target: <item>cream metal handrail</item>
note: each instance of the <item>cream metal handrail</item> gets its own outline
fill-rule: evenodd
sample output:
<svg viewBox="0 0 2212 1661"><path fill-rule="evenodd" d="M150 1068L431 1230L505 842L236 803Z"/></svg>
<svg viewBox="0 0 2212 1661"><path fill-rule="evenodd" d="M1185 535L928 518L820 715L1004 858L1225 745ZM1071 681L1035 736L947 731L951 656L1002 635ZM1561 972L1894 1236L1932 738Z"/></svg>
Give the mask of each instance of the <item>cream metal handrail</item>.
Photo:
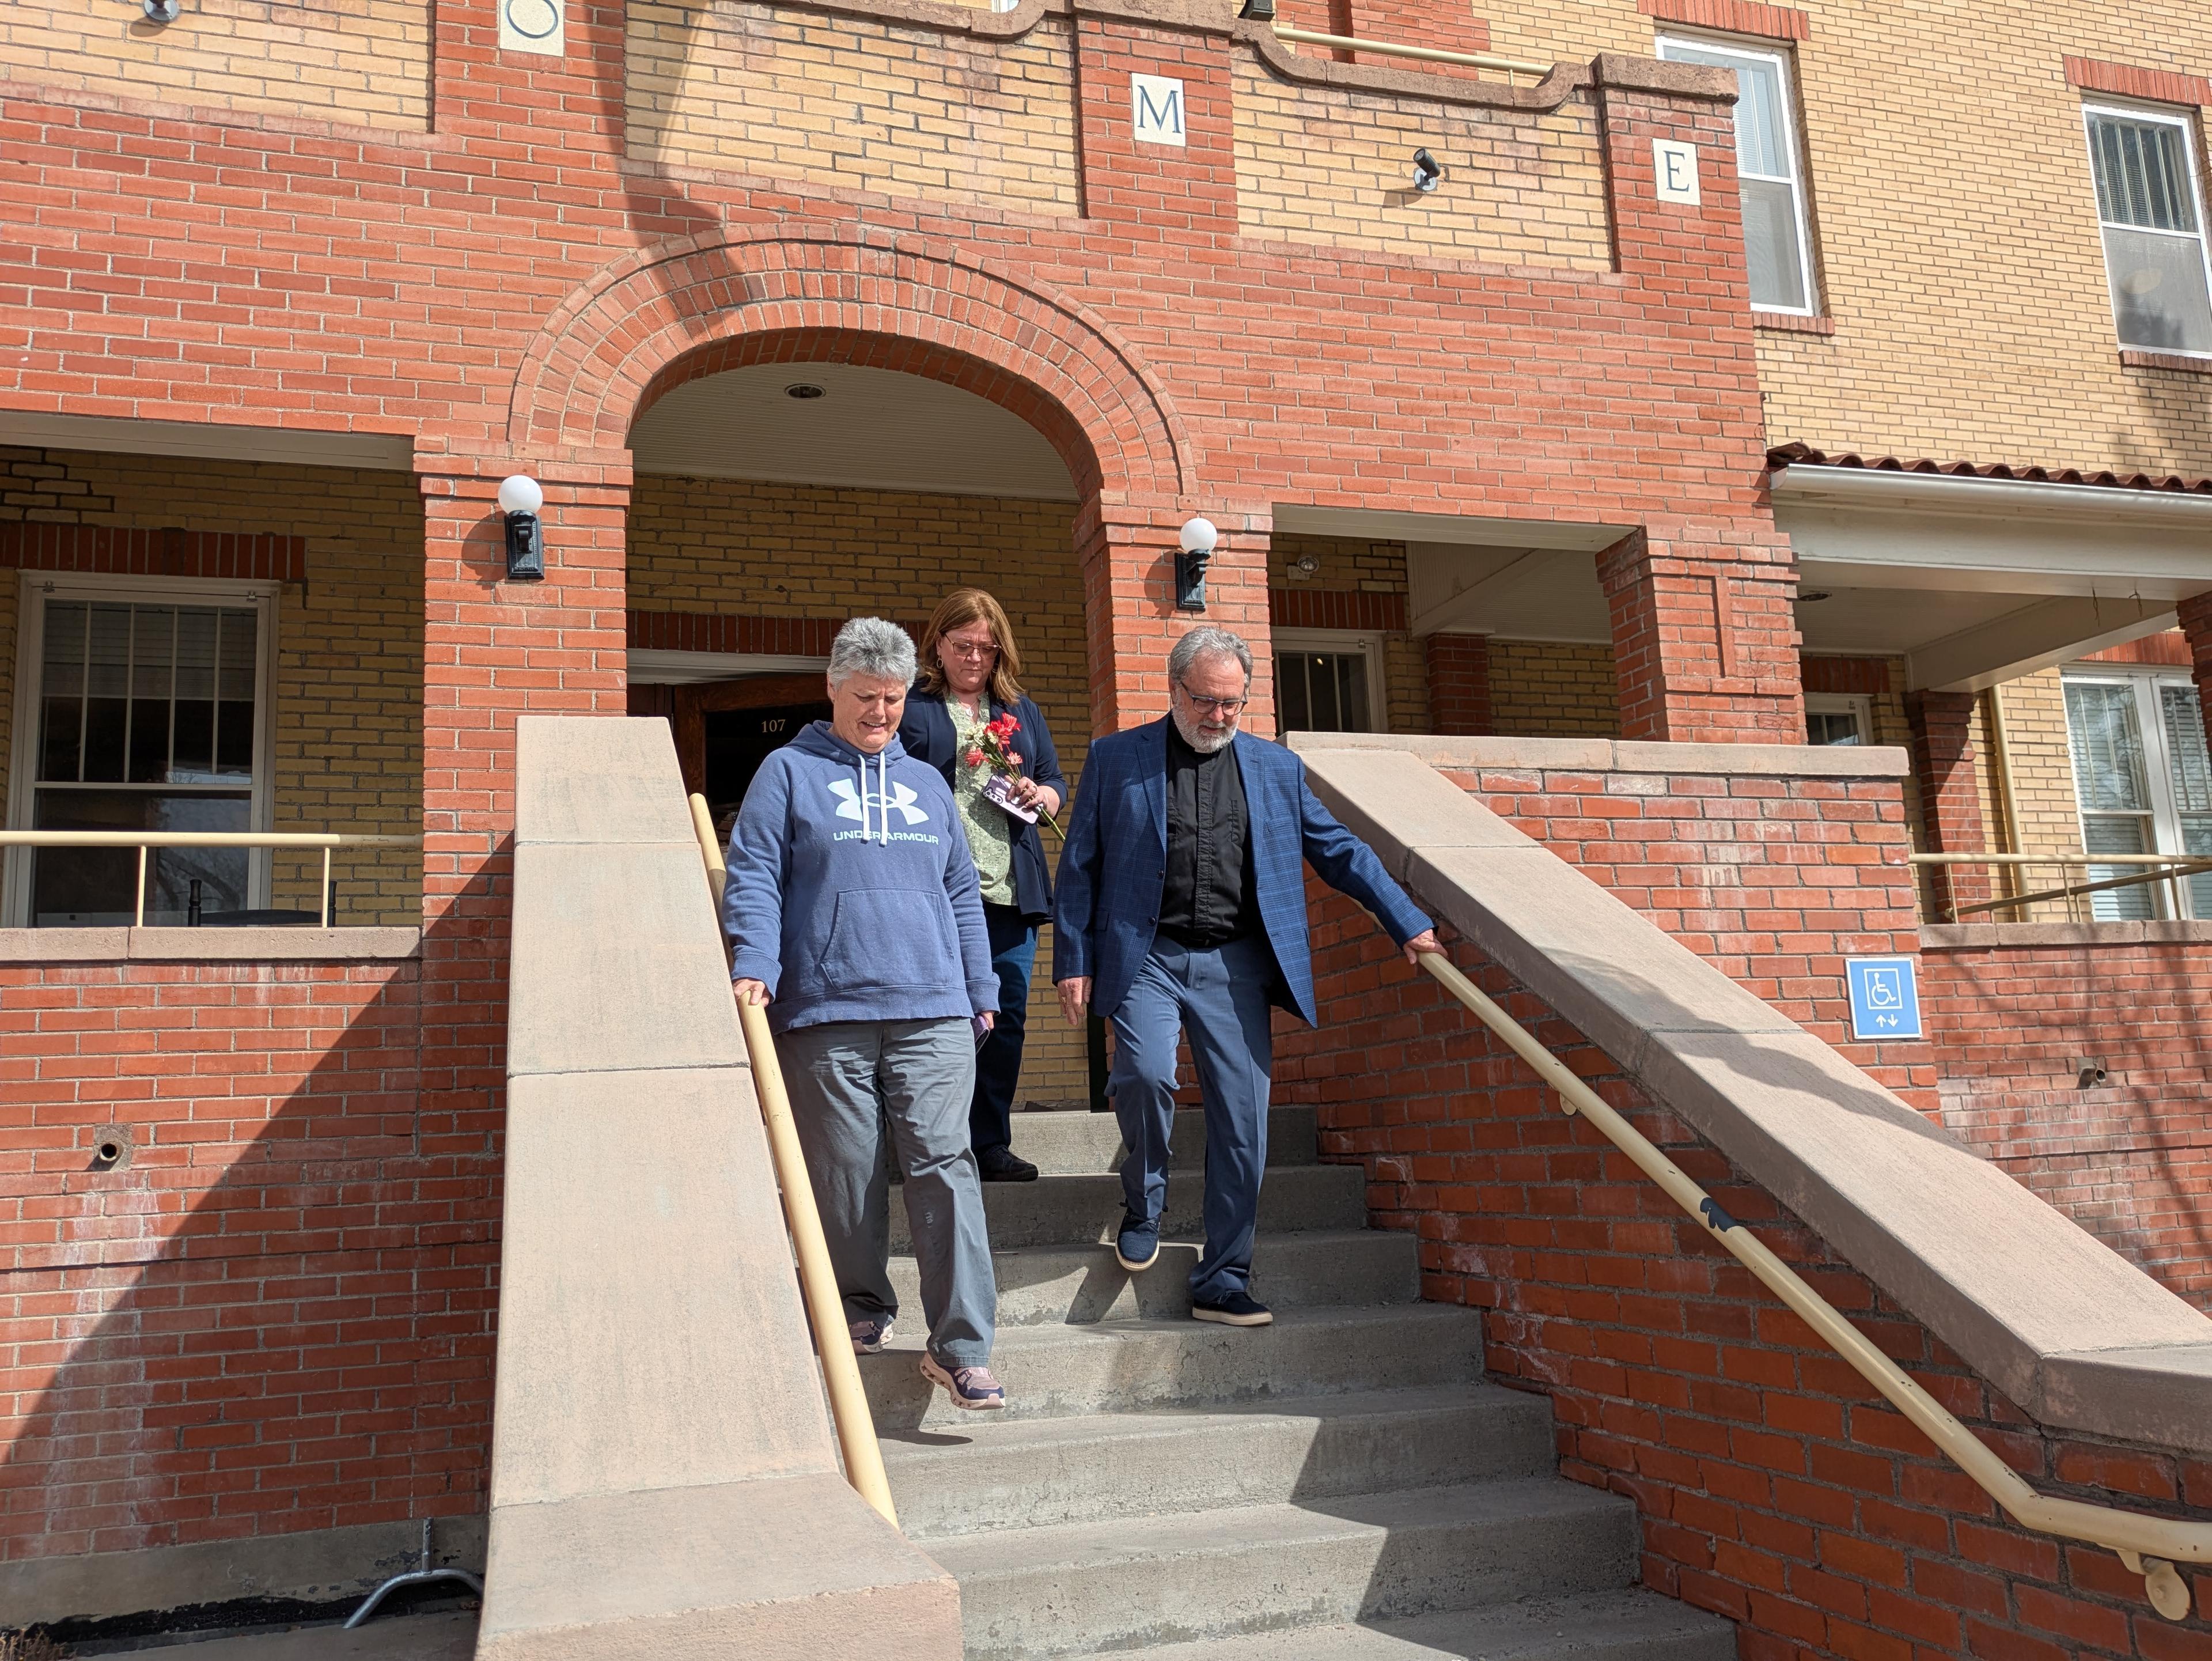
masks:
<svg viewBox="0 0 2212 1661"><path fill-rule="evenodd" d="M0 832L0 847L59 848L133 847L138 851L132 927L143 928L149 849L156 848L219 848L320 849L322 854L318 927L330 926L330 891L332 850L370 847L421 848L423 840L420 835L360 835L347 833L274 832L201 832L18 830Z"/></svg>
<svg viewBox="0 0 2212 1661"><path fill-rule="evenodd" d="M2008 854L1975 853L1910 854L1911 865L1939 867L1962 864L2013 868L2045 865L2061 868L2141 866L2148 868L2137 874L2068 885L1964 905L1951 904L1947 907L1952 921L1982 913L2017 909L2047 900L2068 899L2069 917L2079 910L2069 903L2075 897L2163 881L2177 885L2175 912L2179 913L2178 886L2181 880L2212 871L2212 856L2185 855L2100 855L2069 851Z"/></svg>
<svg viewBox="0 0 2212 1661"><path fill-rule="evenodd" d="M2023 1527L2112 1549L2130 1572L2143 1575L2152 1607L2171 1621L2187 1617L2191 1595L2173 1562L2212 1564L2212 1525L2150 1517L2040 1494L1821 1297L1795 1272L1441 953L1423 953L1419 963L1560 1094L1564 1111L1584 1116L1680 1206Z"/></svg>
<svg viewBox="0 0 2212 1661"><path fill-rule="evenodd" d="M898 1524L879 1445L851 1344L843 1308L764 1007L739 1002L738 1007L758 1100L794 1250L802 1292L823 1369L835 1426L849 1484L895 1529ZM694 793L688 800L714 909L718 935L726 871L706 798Z"/></svg>
<svg viewBox="0 0 2212 1661"><path fill-rule="evenodd" d="M1316 32L1278 23L1272 29L1278 39L1286 42L1325 46L1339 50L1494 70L1510 74L1528 74L1539 78L1549 74L1555 65L1477 52L1463 52Z"/></svg>

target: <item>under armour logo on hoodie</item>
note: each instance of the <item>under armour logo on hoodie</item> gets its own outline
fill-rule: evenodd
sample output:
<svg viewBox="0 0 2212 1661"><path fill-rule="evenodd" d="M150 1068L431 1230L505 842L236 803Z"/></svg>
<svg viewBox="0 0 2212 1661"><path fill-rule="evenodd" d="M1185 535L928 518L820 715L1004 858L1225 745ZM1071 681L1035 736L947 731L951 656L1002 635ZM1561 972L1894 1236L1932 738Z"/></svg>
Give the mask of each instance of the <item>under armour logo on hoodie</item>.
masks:
<svg viewBox="0 0 2212 1661"><path fill-rule="evenodd" d="M928 813L914 805L918 800L917 792L902 782L889 782L887 795L870 792L866 798L866 805L881 812L887 820L889 812L899 812L906 826L928 823ZM864 811L862 795L853 782L840 778L830 782L828 788L841 800L836 816L866 822L867 816Z"/></svg>

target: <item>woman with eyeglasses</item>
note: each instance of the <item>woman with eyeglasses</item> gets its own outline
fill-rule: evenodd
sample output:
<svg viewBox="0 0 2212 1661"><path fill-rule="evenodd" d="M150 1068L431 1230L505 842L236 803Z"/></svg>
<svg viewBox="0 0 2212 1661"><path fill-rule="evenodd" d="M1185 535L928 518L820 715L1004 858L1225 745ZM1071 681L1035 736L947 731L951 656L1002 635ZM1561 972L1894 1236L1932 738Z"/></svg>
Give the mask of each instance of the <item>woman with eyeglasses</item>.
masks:
<svg viewBox="0 0 2212 1661"><path fill-rule="evenodd" d="M908 754L937 768L951 787L976 869L1000 999L997 1021L980 1049L970 1117L970 1142L985 1181L1033 1181L1037 1168L1012 1151L1012 1115L1022 1061L1028 994L1040 926L1050 917L1053 900L1038 820L1057 815L1068 792L1042 713L1020 686L1021 660L1006 615L996 599L981 589L963 588L945 596L928 622L920 642L918 676L898 735Z"/></svg>

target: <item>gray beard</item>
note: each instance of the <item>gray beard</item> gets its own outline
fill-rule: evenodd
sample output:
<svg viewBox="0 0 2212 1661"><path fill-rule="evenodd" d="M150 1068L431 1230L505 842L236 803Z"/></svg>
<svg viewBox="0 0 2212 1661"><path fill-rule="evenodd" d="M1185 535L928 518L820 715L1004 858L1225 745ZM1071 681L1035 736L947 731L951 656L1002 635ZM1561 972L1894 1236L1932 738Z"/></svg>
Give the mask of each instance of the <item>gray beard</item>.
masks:
<svg viewBox="0 0 2212 1661"><path fill-rule="evenodd" d="M1186 721L1181 711L1171 707L1170 712L1179 733L1188 746L1201 755L1212 754L1224 748L1233 740L1236 730L1232 727L1216 737L1204 736L1193 724Z"/></svg>

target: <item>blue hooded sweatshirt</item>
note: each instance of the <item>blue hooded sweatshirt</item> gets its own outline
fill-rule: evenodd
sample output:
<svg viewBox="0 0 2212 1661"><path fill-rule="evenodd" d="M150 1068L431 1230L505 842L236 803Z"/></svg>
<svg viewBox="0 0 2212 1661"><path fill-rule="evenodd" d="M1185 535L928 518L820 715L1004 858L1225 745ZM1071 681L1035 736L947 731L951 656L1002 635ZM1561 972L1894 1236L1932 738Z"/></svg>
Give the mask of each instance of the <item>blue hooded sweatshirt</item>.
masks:
<svg viewBox="0 0 2212 1661"><path fill-rule="evenodd" d="M999 991L975 870L950 789L937 769L908 757L896 736L880 753L866 756L836 736L828 721L817 721L764 761L747 792L729 841L723 922L734 945L732 978L756 978L768 988L772 1031L830 1022L966 1019L999 1008Z"/></svg>

